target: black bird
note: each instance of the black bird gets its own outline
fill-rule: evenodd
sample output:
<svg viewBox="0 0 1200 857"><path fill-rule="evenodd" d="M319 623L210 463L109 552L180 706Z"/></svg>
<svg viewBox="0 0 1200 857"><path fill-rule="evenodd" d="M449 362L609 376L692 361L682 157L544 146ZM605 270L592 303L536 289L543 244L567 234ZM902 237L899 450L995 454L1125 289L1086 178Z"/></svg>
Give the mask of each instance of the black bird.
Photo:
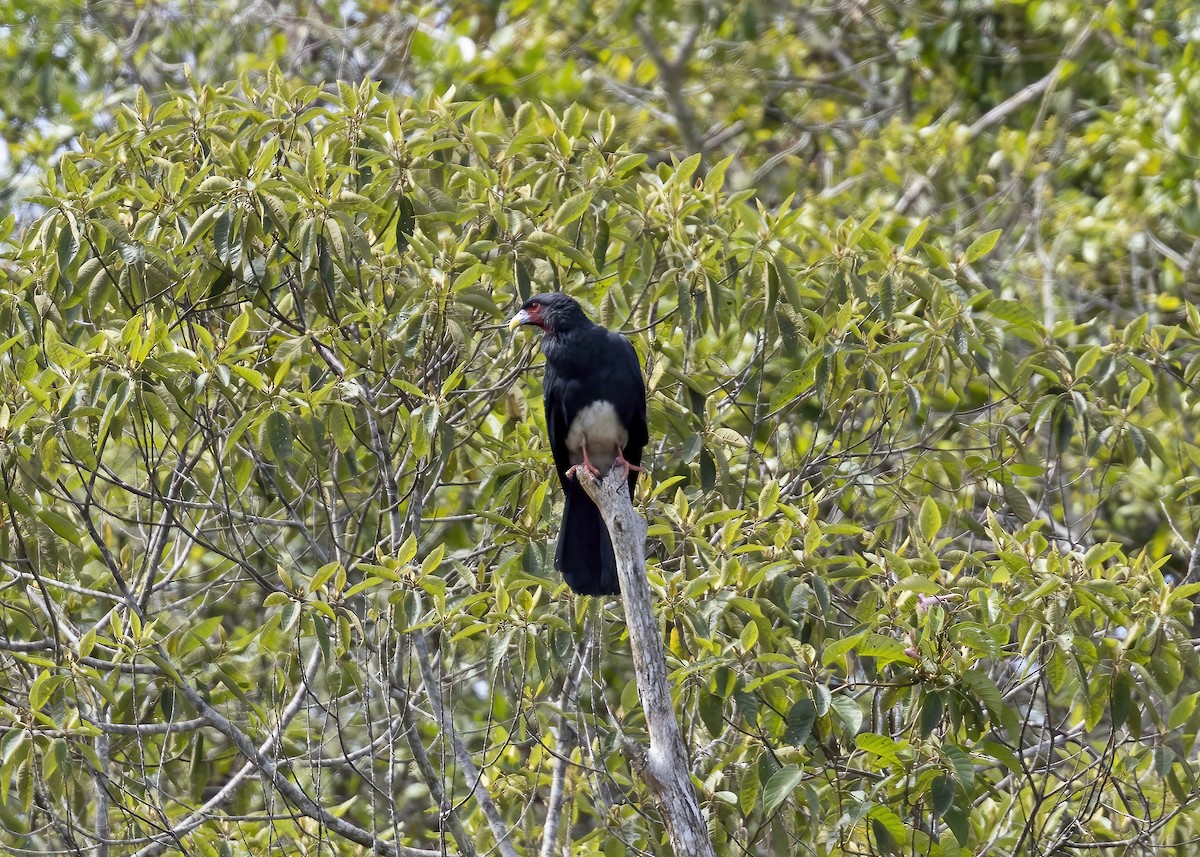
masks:
<svg viewBox="0 0 1200 857"><path fill-rule="evenodd" d="M509 323L511 330L525 323L543 329L542 348L546 358L544 381L544 408L552 455L566 497L554 564L574 592L584 595L611 595L619 592L614 549L598 508L575 479L576 468L585 468L595 476L606 475L615 463L624 469L631 498L648 436L645 387L637 354L628 338L592 322L573 298L558 292L531 296Z"/></svg>

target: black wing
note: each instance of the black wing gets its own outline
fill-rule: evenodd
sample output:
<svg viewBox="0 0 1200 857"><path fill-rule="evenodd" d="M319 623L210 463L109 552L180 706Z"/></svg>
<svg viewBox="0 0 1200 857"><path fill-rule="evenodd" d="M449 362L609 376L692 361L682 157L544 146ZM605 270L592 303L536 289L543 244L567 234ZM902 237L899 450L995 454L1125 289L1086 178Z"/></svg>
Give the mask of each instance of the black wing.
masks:
<svg viewBox="0 0 1200 857"><path fill-rule="evenodd" d="M622 451L624 458L632 464L641 465L643 450L648 441L647 407L645 386L637 354L631 342L625 336L615 333L609 333L610 338L620 341L613 346L615 384L620 392L615 403L619 416L628 433L628 441ZM630 471L628 478L628 489L631 500L633 498L638 472Z"/></svg>
<svg viewBox="0 0 1200 857"><path fill-rule="evenodd" d="M566 395L569 382L560 376L548 362L545 367L543 386L544 411L547 427L547 431L555 467L561 482L565 483L565 473L571 466L566 441L570 424L566 410Z"/></svg>
<svg viewBox="0 0 1200 857"><path fill-rule="evenodd" d="M642 451L648 440L646 393L640 362L632 344L625 336L618 334L609 335L620 342L614 347L615 357L614 363L618 366L617 381L622 393L616 403L619 415L629 434L629 440L623 451L624 458L634 464L641 464Z"/></svg>

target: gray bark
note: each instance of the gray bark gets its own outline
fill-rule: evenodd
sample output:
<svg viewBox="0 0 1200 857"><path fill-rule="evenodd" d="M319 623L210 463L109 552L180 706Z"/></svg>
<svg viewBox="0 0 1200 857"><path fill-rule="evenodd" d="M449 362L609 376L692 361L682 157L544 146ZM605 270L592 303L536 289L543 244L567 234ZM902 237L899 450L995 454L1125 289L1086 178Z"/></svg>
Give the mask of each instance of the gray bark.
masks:
<svg viewBox="0 0 1200 857"><path fill-rule="evenodd" d="M633 506L619 467L599 481L581 470L577 470L582 487L598 506L610 534L614 549L638 691L649 733L649 748L626 746L626 755L650 792L658 808L676 857L716 857L691 779L687 754L673 706L664 649L652 607L651 595L645 569L646 523Z"/></svg>

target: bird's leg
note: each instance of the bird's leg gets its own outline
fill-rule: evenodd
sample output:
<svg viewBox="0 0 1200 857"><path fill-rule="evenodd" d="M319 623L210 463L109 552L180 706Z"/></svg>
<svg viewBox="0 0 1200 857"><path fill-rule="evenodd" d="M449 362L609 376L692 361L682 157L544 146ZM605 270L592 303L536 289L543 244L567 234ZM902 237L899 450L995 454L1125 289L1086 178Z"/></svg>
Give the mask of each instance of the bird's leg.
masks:
<svg viewBox="0 0 1200 857"><path fill-rule="evenodd" d="M616 456L614 464L622 466L623 478L627 479L631 471L644 472L644 468L638 465L634 465L625 459L621 448L618 444L616 448Z"/></svg>
<svg viewBox="0 0 1200 857"><path fill-rule="evenodd" d="M583 459L582 466L595 477L600 478L602 475L600 470L592 464L589 458L586 443L585 442L581 444Z"/></svg>
<svg viewBox="0 0 1200 857"><path fill-rule="evenodd" d="M598 479L602 476L601 471L592 464L587 453L586 441L581 446L583 458L583 462L572 467L567 471L567 475L577 477L576 472L578 468L582 468Z"/></svg>

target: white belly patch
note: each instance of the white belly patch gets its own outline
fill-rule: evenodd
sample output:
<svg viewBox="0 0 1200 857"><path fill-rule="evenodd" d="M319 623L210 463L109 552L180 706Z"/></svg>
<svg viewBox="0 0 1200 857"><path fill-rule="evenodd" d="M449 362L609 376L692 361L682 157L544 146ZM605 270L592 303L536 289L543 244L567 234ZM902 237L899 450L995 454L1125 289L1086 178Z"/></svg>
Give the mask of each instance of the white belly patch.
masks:
<svg viewBox="0 0 1200 857"><path fill-rule="evenodd" d="M579 411L568 430L566 444L572 465L583 462L583 446L586 442L588 456L592 464L606 474L615 460L618 448L623 449L628 441L628 433L622 424L612 403L604 400L598 400Z"/></svg>

